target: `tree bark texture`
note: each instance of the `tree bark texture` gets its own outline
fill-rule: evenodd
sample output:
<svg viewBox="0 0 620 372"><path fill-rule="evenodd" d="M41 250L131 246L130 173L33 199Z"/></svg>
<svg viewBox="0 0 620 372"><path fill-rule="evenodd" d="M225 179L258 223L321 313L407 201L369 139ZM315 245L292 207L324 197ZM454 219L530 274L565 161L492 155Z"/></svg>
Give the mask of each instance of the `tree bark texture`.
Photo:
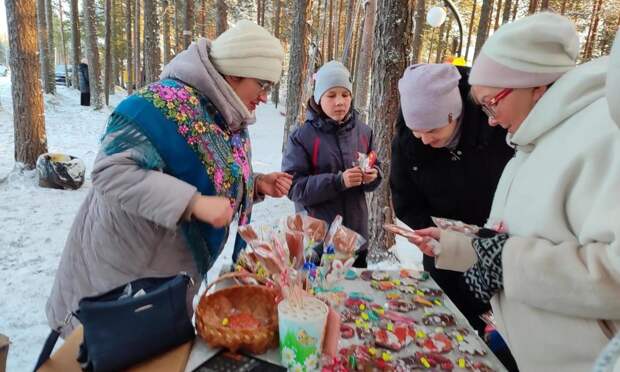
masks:
<svg viewBox="0 0 620 372"><path fill-rule="evenodd" d="M43 99L39 80L40 74L38 62L36 9L34 0L5 0L10 52L9 62L11 73L11 85L13 108L14 138L14 156L16 162L23 163L26 168L33 169L40 154L47 152L47 147Z"/></svg>
<svg viewBox="0 0 620 372"><path fill-rule="evenodd" d="M127 92L129 96L133 93L134 77L134 60L132 50L133 52L133 39L134 41L132 30L132 4L133 0L126 0L126 46L127 80Z"/></svg>
<svg viewBox="0 0 620 372"><path fill-rule="evenodd" d="M99 54L97 42L95 5L93 0L83 0L82 4L86 34L86 46L88 63L89 79L91 98L91 102L95 109L101 109L103 105L101 73L99 58Z"/></svg>
<svg viewBox="0 0 620 372"><path fill-rule="evenodd" d="M112 50L111 39L112 33L111 16L112 12L111 5L111 0L105 0L104 7L105 23L104 50L104 84L103 82L104 90L105 104L108 105L109 101L111 79L112 67Z"/></svg>
<svg viewBox="0 0 620 372"><path fill-rule="evenodd" d="M36 11L37 29L39 56L40 75L45 93L54 93L54 87L53 80L50 81L49 45L48 40L48 31L46 14L45 9L45 0L37 0Z"/></svg>
<svg viewBox="0 0 620 372"><path fill-rule="evenodd" d="M488 36L489 25L490 25L493 7L493 0L483 0L478 27L475 46L474 59L477 57Z"/></svg>
<svg viewBox="0 0 620 372"><path fill-rule="evenodd" d="M504 0L504 6L502 20L502 24L508 23L510 20L510 13L512 9L512 0Z"/></svg>
<svg viewBox="0 0 620 372"><path fill-rule="evenodd" d="M193 0L185 0L184 7L184 26L183 33L184 49L187 49L191 43L193 39L194 17L194 7Z"/></svg>
<svg viewBox="0 0 620 372"><path fill-rule="evenodd" d="M134 67L134 81L136 89L141 87L142 83L141 61L141 57L140 53L141 49L140 26L141 11L140 8L141 7L140 0L135 0L133 11L134 15L134 35L133 33L134 41L134 50L133 54L134 60L133 59Z"/></svg>
<svg viewBox="0 0 620 372"><path fill-rule="evenodd" d="M415 64L421 62L421 56L423 48L423 36L426 24L425 20L426 16L426 7L425 0L416 0L415 21L415 25L412 48L412 52L411 64Z"/></svg>
<svg viewBox="0 0 620 372"><path fill-rule="evenodd" d="M500 24L500 18L502 6L502 0L499 0L495 3L497 4L495 17L494 26L494 31L497 30Z"/></svg>
<svg viewBox="0 0 620 372"><path fill-rule="evenodd" d="M228 27L227 20L227 14L228 8L225 0L216 0L216 10L217 14L216 21L216 35L218 36L222 33L226 31Z"/></svg>
<svg viewBox="0 0 620 372"><path fill-rule="evenodd" d="M311 0L294 0L292 13L294 17L292 26L289 56L289 64L287 82L286 115L282 151L284 154L290 132L295 127L301 105L301 99L304 79L303 75L307 61L307 54L308 50L306 42L307 28L307 9L311 3Z"/></svg>
<svg viewBox="0 0 620 372"><path fill-rule="evenodd" d="M361 116L361 120L365 121L367 114L369 86L369 77L372 70L374 39L376 37L377 9L377 0L367 0L366 5L362 40L358 58L358 65L356 73L356 86L354 94L355 107L359 110Z"/></svg>
<svg viewBox="0 0 620 372"><path fill-rule="evenodd" d="M352 47L354 30L354 26L357 19L357 12L359 8L358 4L358 0L349 0L347 12L346 22L345 29L345 42L343 48L342 57L342 61L345 66L352 72L351 64L352 56Z"/></svg>
<svg viewBox="0 0 620 372"><path fill-rule="evenodd" d="M145 7L144 14L145 18L144 22L145 26L145 44L144 48L145 68L145 84L146 84L159 80L161 58L159 38L159 24L157 14L157 8L154 0L147 0L145 3Z"/></svg>
<svg viewBox="0 0 620 372"><path fill-rule="evenodd" d="M528 10L528 14L532 14L536 12L538 7L539 0L530 0Z"/></svg>
<svg viewBox="0 0 620 372"><path fill-rule="evenodd" d="M465 60L468 60L469 53L471 44L471 42L474 26L475 17L477 9L477 2L473 1L470 23L469 22L469 27L467 39L467 45L465 51Z"/></svg>
<svg viewBox="0 0 620 372"><path fill-rule="evenodd" d="M72 75L72 84L74 88L79 90L79 76L78 71L81 57L80 32L79 21L78 4L78 0L70 0L71 18L71 33L72 55L73 74Z"/></svg>
<svg viewBox="0 0 620 372"><path fill-rule="evenodd" d="M334 36L333 38L334 8L334 3L333 5L334 0L329 0L328 26L328 34L326 60L325 62L331 61L333 58L333 44Z"/></svg>
<svg viewBox="0 0 620 372"><path fill-rule="evenodd" d="M273 31L274 37L278 39L280 38L280 31L282 3L282 0L275 0L275 7L274 5L275 10L273 26L274 30ZM271 98L272 101L275 105L277 107L279 103L280 87L279 81L274 87Z"/></svg>
<svg viewBox="0 0 620 372"><path fill-rule="evenodd" d="M515 2L512 15L512 21L514 21L515 20L519 5L519 0L515 0Z"/></svg>
<svg viewBox="0 0 620 372"><path fill-rule="evenodd" d="M411 39L404 37L411 28L409 4L407 0L379 0L377 4L376 24L373 45L374 54L372 70L371 97L368 123L373 130L373 138L378 157L382 162L385 180L389 180L389 174L391 154L391 143L394 133L394 127L399 114L398 82L406 66L407 56ZM375 262L386 255L386 250L395 244L394 235L382 228L385 223L393 223L393 214L389 182L383 182L373 193L369 194L369 244L368 263Z"/></svg>
<svg viewBox="0 0 620 372"><path fill-rule="evenodd" d="M164 65L168 64L172 58L170 38L170 12L171 8L170 4L168 0L162 0L162 26L163 48L163 61Z"/></svg>
<svg viewBox="0 0 620 372"><path fill-rule="evenodd" d="M52 85L54 95L56 91L55 76L55 69L56 61L54 37L54 26L52 8L52 0L45 0L46 13L45 11L46 16L48 32L48 51L49 75L49 81Z"/></svg>
<svg viewBox="0 0 620 372"><path fill-rule="evenodd" d="M67 50L65 40L65 33L63 19L63 13L62 0L58 0L59 11L60 31L62 58L62 64L64 65L65 77L65 83L67 87L71 86L72 81L69 78L68 69L67 65L68 61Z"/></svg>

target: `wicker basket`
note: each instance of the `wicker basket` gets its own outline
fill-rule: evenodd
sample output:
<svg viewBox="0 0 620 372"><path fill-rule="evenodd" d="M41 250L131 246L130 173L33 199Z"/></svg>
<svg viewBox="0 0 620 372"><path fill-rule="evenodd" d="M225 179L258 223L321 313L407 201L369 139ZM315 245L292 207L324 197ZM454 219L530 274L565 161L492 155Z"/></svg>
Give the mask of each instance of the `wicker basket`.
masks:
<svg viewBox="0 0 620 372"><path fill-rule="evenodd" d="M211 294L206 294L202 296L196 310L196 326L198 335L210 346L214 348L219 347L225 348L233 352L244 350L254 354L261 354L278 345L278 323L276 298L278 294L276 290L260 285L236 285L231 287L223 288ZM258 324L247 327L232 326L226 322L236 314L248 314L260 322ZM235 272L223 275L208 286L207 292L213 285L222 280L244 276L258 278L252 274Z"/></svg>

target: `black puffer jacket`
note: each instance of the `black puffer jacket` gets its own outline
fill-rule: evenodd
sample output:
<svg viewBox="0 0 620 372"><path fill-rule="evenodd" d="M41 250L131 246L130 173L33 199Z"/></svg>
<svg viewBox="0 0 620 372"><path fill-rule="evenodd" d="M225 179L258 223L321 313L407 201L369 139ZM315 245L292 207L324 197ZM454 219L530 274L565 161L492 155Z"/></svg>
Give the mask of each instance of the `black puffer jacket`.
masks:
<svg viewBox="0 0 620 372"><path fill-rule="evenodd" d="M500 127L489 127L487 116L468 98L470 87L467 83L469 68L458 68L462 76L459 87L463 101L463 117L459 143L455 149L441 148L433 148L423 144L421 140L414 137L411 131L405 124L401 112L392 144L392 158L390 180L393 202L397 217L413 229L418 229L433 226L431 216L444 217L463 221L471 224L484 225L488 217L497 183L508 160L513 156L514 150L506 144L506 131ZM485 325L478 317L489 309L489 305L476 300L465 284L462 273L436 269L432 258L424 255L424 267L477 330L481 331Z"/></svg>

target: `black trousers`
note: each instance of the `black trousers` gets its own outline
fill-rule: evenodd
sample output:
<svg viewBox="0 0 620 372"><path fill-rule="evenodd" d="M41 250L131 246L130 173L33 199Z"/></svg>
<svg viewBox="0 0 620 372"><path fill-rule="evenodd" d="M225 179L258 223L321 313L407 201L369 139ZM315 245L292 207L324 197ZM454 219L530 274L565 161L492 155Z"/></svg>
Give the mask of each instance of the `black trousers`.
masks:
<svg viewBox="0 0 620 372"><path fill-rule="evenodd" d="M90 93L81 93L80 98L80 104L83 106L90 106Z"/></svg>

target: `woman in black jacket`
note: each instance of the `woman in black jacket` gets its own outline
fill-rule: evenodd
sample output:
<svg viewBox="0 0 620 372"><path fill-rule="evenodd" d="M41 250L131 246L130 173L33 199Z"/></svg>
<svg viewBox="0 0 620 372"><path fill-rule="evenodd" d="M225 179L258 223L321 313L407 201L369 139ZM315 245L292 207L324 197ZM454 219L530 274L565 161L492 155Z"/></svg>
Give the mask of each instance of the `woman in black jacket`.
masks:
<svg viewBox="0 0 620 372"><path fill-rule="evenodd" d="M425 228L432 225L431 216L449 218L480 226L484 225L489 214L494 192L505 165L513 154L513 149L506 144L506 130L499 127L489 127L485 113L468 98L470 87L467 82L469 67L457 67L447 64L411 65L405 72L399 84L401 111L392 145L392 158L390 180L394 208L398 218L413 229ZM436 269L433 258L424 255L423 266L481 335L485 325L479 316L490 309L489 304L478 301L466 286L462 273L452 271Z"/></svg>

